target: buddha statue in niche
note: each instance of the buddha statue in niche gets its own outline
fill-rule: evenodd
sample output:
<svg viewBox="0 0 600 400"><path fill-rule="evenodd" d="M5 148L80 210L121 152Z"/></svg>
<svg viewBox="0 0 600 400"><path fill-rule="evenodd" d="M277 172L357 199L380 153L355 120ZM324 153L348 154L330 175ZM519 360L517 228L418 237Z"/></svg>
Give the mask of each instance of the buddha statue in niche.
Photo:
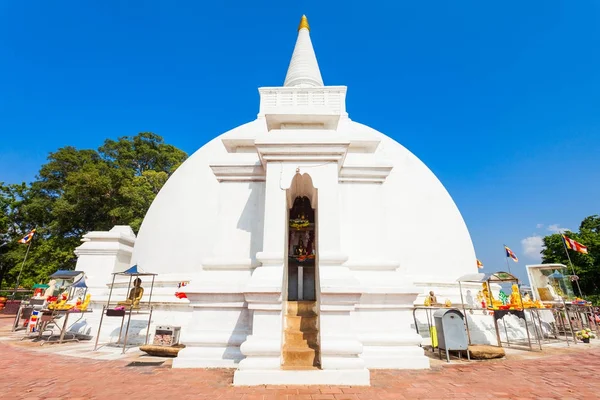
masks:
<svg viewBox="0 0 600 400"><path fill-rule="evenodd" d="M129 295L126 301L117 303L119 304L117 305L132 306L135 308L139 308L139 304L143 296L144 290L141 286L142 281L139 277L134 280L134 287L130 291Z"/></svg>
<svg viewBox="0 0 600 400"><path fill-rule="evenodd" d="M306 255L306 250L304 246L303 240L304 239L300 238L297 247L296 245L295 254L297 256L301 256Z"/></svg>

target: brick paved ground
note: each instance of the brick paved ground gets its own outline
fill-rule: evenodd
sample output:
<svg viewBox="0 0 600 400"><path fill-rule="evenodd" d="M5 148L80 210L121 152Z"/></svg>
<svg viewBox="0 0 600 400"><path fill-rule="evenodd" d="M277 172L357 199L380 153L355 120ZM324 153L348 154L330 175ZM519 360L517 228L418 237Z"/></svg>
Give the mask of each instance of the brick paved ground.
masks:
<svg viewBox="0 0 600 400"><path fill-rule="evenodd" d="M154 367L126 367L127 361L102 361L44 353L12 344L0 343L0 399L132 399L238 399L247 400L262 399L334 400L395 399L467 399L484 398L505 399L600 399L600 381L595 373L600 366L600 348L580 345L547 356L528 359L516 357L510 360L443 365L438 363L429 371L371 371L372 386L367 388L353 387L231 387L233 371L220 369L202 370L172 370L168 366Z"/></svg>

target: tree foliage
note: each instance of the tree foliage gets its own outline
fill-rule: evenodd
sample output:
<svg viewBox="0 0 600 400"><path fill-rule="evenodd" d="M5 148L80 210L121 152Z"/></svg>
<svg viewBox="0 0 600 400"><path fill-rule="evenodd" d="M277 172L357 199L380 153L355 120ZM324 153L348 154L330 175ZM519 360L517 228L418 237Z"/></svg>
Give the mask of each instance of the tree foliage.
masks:
<svg viewBox="0 0 600 400"><path fill-rule="evenodd" d="M589 296L593 296L600 295L600 215L594 215L586 218L581 222L578 232L572 232L568 231L564 232L566 236L586 246L588 250L588 254L583 254L568 249L568 253L574 268L576 274L579 278L579 284L584 295ZM542 263L561 263L570 267L561 234L552 234L544 238L544 247L542 254Z"/></svg>
<svg viewBox="0 0 600 400"><path fill-rule="evenodd" d="M0 261L0 286L3 281L9 286L15 284L27 246L16 242L35 227L37 232L21 276L21 282L24 287L46 280L48 275L59 269L69 269L75 266L76 259L73 251L80 243L81 236L87 232L97 230L110 230L114 225L127 224L137 232L145 214L156 195L173 172L187 157L186 153L169 144L165 144L161 137L153 133L144 132L132 137L121 137L116 140L108 139L97 150L79 149L68 146L49 154L47 161L40 169L35 181L29 184L0 184Z"/></svg>

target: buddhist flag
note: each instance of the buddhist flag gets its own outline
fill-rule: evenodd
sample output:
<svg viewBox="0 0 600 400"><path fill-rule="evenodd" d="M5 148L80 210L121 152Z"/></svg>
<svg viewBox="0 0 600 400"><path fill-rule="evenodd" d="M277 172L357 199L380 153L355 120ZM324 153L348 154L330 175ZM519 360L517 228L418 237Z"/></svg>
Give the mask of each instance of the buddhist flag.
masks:
<svg viewBox="0 0 600 400"><path fill-rule="evenodd" d="M482 262L481 261L477 259L477 266L480 270L481 269L484 267Z"/></svg>
<svg viewBox="0 0 600 400"><path fill-rule="evenodd" d="M505 245L504 247L506 252L506 257L510 257L514 262L518 262L518 258L514 252L509 248Z"/></svg>
<svg viewBox="0 0 600 400"><path fill-rule="evenodd" d="M18 241L18 243L25 244L29 243L32 239L36 231L36 229L32 229L28 234Z"/></svg>
<svg viewBox="0 0 600 400"><path fill-rule="evenodd" d="M587 247L583 245L572 239L568 238L564 235L562 235L565 244L567 248L584 254L588 254L588 252Z"/></svg>

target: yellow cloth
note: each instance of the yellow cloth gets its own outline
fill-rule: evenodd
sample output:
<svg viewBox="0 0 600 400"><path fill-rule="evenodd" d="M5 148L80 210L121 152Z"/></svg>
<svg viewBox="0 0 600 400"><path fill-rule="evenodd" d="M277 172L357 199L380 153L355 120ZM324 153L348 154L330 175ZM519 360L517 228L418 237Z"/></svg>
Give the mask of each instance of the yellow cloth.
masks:
<svg viewBox="0 0 600 400"><path fill-rule="evenodd" d="M430 331L431 343L433 348L437 348L438 347L437 330L435 326L431 326L433 327L430 327Z"/></svg>

